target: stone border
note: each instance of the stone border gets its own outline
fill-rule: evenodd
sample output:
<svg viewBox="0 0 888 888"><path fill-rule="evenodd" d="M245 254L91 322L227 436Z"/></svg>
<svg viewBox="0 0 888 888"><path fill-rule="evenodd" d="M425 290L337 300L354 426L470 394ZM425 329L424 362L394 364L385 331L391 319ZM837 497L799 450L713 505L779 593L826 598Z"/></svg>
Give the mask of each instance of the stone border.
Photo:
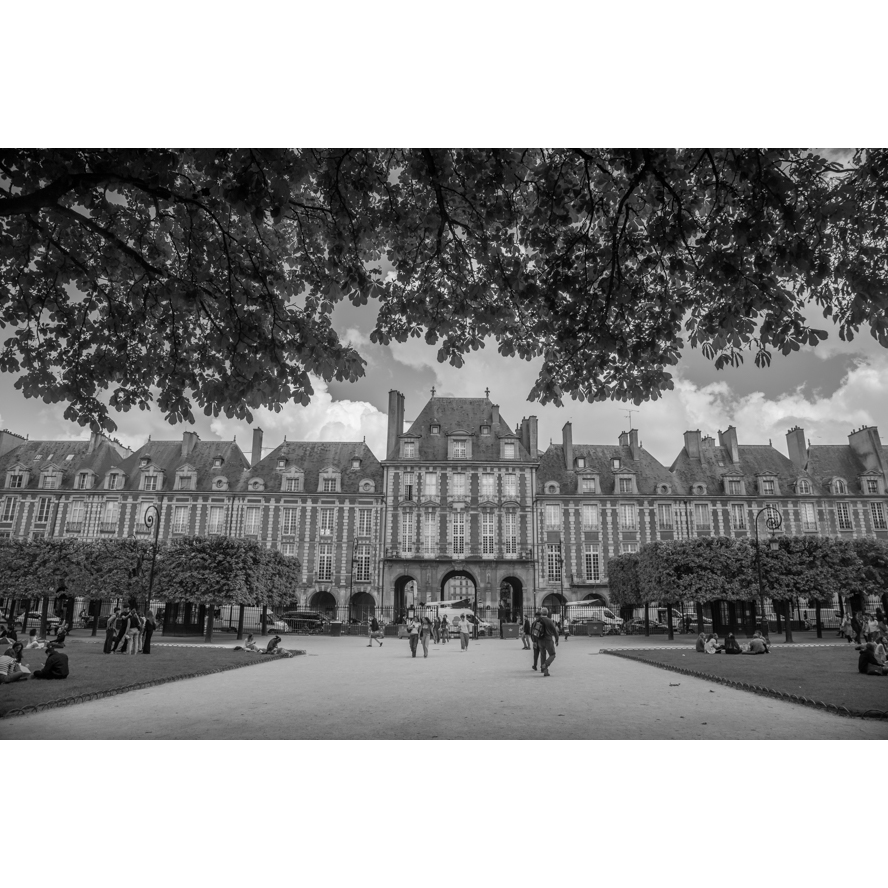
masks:
<svg viewBox="0 0 888 888"><path fill-rule="evenodd" d="M615 656L685 675L698 678L753 693L807 706L834 714L849 717L888 720L888 711L872 709L864 710L851 710L846 707L812 700L806 697L792 694L731 679L716 675L646 659L640 659L630 655L635 652L628 649L599 650L599 653Z"/></svg>
<svg viewBox="0 0 888 888"><path fill-rule="evenodd" d="M11 717L29 715L48 710L101 699L135 690L153 687L177 681L210 675L270 662L275 662L292 658L275 656L247 660L241 663L230 664L216 668L156 679L125 686L87 693L11 710L0 716L0 720ZM290 651L293 656L305 655L306 651ZM173 648L179 645L168 645Z"/></svg>

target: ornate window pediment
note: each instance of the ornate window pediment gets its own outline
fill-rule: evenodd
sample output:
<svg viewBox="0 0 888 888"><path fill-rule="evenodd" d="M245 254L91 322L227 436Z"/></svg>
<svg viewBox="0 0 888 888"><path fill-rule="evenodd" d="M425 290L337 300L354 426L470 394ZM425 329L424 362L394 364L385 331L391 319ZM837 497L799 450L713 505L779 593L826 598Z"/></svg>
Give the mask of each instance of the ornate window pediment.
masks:
<svg viewBox="0 0 888 888"><path fill-rule="evenodd" d="M27 487L30 477L30 470L23 463L16 463L7 470L5 487L12 489L21 489Z"/></svg>

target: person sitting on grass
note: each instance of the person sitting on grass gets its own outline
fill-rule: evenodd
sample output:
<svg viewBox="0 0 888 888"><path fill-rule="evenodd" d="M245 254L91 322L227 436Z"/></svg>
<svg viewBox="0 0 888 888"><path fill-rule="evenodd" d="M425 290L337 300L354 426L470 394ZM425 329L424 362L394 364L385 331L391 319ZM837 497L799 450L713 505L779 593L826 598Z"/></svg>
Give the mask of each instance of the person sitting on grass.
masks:
<svg viewBox="0 0 888 888"><path fill-rule="evenodd" d="M28 643L25 647L25 649L41 649L44 647L44 643L37 638L37 628L29 630L29 638Z"/></svg>
<svg viewBox="0 0 888 888"><path fill-rule="evenodd" d="M277 649L281 642L281 636L275 635L268 643L265 651L260 653L273 654L278 653Z"/></svg>
<svg viewBox="0 0 888 888"><path fill-rule="evenodd" d="M770 652L770 646L767 640L765 639L760 630L756 630L748 646L743 652L746 654L764 654Z"/></svg>
<svg viewBox="0 0 888 888"><path fill-rule="evenodd" d="M735 638L733 633L729 633L726 639L724 650L725 654L741 654L742 650Z"/></svg>
<svg viewBox="0 0 888 888"><path fill-rule="evenodd" d="M859 673L869 675L888 675L888 667L881 665L876 658L875 653L875 649L876 645L872 642L867 642L857 647L859 651L858 669Z"/></svg>
<svg viewBox="0 0 888 888"><path fill-rule="evenodd" d="M260 652L254 640L254 637L252 633L249 633L245 642L244 646L246 650L258 653Z"/></svg>
<svg viewBox="0 0 888 888"><path fill-rule="evenodd" d="M698 636L696 643L696 652L701 653L705 653L706 639L706 634L701 632Z"/></svg>
<svg viewBox="0 0 888 888"><path fill-rule="evenodd" d="M707 637L704 648L705 652L709 654L715 654L720 653L724 650L724 646L718 643L718 636L713 633Z"/></svg>
<svg viewBox="0 0 888 888"><path fill-rule="evenodd" d="M46 646L47 657L42 670L36 670L33 674L33 678L37 679L60 680L67 679L69 672L68 656L60 651L55 643L51 643Z"/></svg>
<svg viewBox="0 0 888 888"><path fill-rule="evenodd" d="M4 684L27 679L30 673L21 670L15 656L15 651L10 646L0 658L0 684Z"/></svg>

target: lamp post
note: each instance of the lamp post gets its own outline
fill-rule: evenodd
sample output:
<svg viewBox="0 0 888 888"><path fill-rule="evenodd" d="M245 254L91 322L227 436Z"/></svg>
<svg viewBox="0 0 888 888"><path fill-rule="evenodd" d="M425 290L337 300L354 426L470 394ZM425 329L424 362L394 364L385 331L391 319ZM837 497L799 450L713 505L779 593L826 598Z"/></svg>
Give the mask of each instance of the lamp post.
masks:
<svg viewBox="0 0 888 888"><path fill-rule="evenodd" d="M765 616L764 593L759 538L759 519L762 514L767 512L766 525L771 535L769 542L769 548L773 551L779 550L779 544L772 534L782 526L782 519L778 510L765 506L757 512L754 521L757 568L761 612L760 625L763 636L769 636L768 624ZM791 640L790 634L787 640Z"/></svg>
<svg viewBox="0 0 888 888"><path fill-rule="evenodd" d="M149 584L145 610L147 612L150 608L151 596L152 594L159 537L160 519L159 505L151 504L146 509L143 515L143 522L149 530L154 529L149 577ZM134 579L140 575L144 556L140 555L131 575Z"/></svg>

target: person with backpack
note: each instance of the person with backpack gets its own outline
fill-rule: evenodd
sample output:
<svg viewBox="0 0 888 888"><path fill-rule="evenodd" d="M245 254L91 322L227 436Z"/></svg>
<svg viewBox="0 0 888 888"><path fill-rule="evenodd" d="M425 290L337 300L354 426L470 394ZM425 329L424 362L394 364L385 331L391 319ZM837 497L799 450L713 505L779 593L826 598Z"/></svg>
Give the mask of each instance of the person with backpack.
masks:
<svg viewBox="0 0 888 888"><path fill-rule="evenodd" d="M556 656L555 649L559 643L559 637L558 628L548 615L548 609L543 606L537 614L531 629L531 634L535 647L535 660L532 668L536 671L536 655L540 657L540 671L544 677L550 677L549 668Z"/></svg>
<svg viewBox="0 0 888 888"><path fill-rule="evenodd" d="M383 634L380 630L380 627L377 619L374 615L370 622L369 631L369 642L368 647L372 647L373 641L374 640L378 641L379 646L383 646L383 641L381 639Z"/></svg>

